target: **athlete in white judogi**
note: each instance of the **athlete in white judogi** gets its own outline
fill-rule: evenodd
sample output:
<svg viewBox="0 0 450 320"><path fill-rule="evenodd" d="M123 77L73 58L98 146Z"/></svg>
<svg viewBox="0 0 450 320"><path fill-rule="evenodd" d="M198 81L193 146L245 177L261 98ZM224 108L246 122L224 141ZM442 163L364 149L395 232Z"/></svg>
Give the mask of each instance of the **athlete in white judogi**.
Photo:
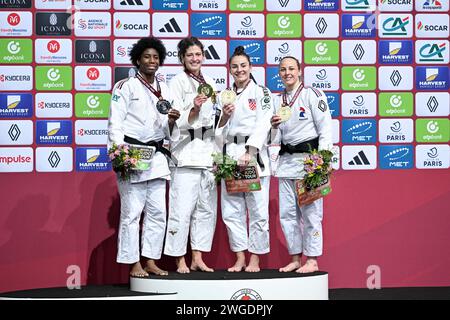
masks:
<svg viewBox="0 0 450 320"><path fill-rule="evenodd" d="M131 61L139 70L138 74L134 77L119 81L113 88L108 128L109 132L108 141L109 148L114 144L149 144L155 146L157 151L154 155L148 171L141 171L131 175L130 180L124 180L118 176L117 182L121 201L121 211L118 238L118 248L117 259L118 263L132 264L130 276L143 277L151 273L159 275L167 275L166 271L160 269L154 262L161 257L166 225L166 210L165 206L166 180L170 178L170 172L167 160L162 152L167 152L162 147L163 139L171 139L176 140L180 133L174 122L179 118L178 110L172 110L166 115L159 113L156 108L156 104L159 100L158 94L164 99L171 100L167 86L163 83L158 82L155 77L155 73L166 57L166 49L160 40L153 38L142 38L134 45L130 53ZM141 243L141 254L139 249L139 223L142 212L144 212ZM143 269L140 262L141 255L146 259L146 265ZM155 96L149 88L156 92Z"/></svg>
<svg viewBox="0 0 450 320"><path fill-rule="evenodd" d="M178 53L185 70L173 78L170 83L170 90L174 98L173 106L180 111L181 115L177 122L183 135L171 150L178 161L178 166L172 169L172 179L170 185L169 214L164 254L176 257L177 273L189 273L190 269L211 272L214 271L206 265L202 258L202 253L211 251L217 216L217 190L212 171L212 153L217 151L217 146L214 141L215 106L214 97L208 97L204 94L198 94L199 85L209 84L209 90L216 91L213 79L202 73L201 68L204 57L203 44L195 37L182 39L178 45ZM190 268L188 268L184 257L186 253L188 237L189 235L192 252L192 260Z"/></svg>
<svg viewBox="0 0 450 320"><path fill-rule="evenodd" d="M281 60L279 68L280 77L285 86L285 91L273 99L276 113L283 103L288 105L292 112L291 117L283 123L280 116L274 115L271 120L272 125L277 134L273 143L281 143L280 156L276 175L279 179L279 203L280 221L286 240L289 253L292 257L292 262L279 270L283 272L289 272L295 270L300 273L306 273L318 270L317 257L321 255L323 242L322 233L323 203L322 198L310 204L299 207L297 203L297 196L295 188L295 181L304 177L303 160L308 153L310 144L312 149L331 150L332 146L332 127L331 116L325 94L320 90L313 88L304 88L300 78L301 74L299 61L292 57L286 57ZM301 267L301 256L303 252L307 258L305 264Z"/></svg>
<svg viewBox="0 0 450 320"><path fill-rule="evenodd" d="M259 255L268 253L270 249L269 242L269 220L268 210L270 175L269 160L267 154L267 138L271 127L270 120L273 113L271 94L267 88L257 85L251 77L251 67L250 58L245 52L243 47L238 47L230 59L229 68L234 80L233 87L237 95L236 101L232 104L224 105L216 135L225 141L227 154L237 160L242 165L247 165L252 158L259 159L257 166L261 181L261 190L247 193L227 193L225 184L222 180L221 197L222 217L227 227L231 251L236 252L237 259L234 265L227 270L231 272L238 272L244 269L248 272L260 272L259 261ZM246 249L252 254L249 263L246 267L245 254ZM247 209L249 214L249 232L247 232Z"/></svg>

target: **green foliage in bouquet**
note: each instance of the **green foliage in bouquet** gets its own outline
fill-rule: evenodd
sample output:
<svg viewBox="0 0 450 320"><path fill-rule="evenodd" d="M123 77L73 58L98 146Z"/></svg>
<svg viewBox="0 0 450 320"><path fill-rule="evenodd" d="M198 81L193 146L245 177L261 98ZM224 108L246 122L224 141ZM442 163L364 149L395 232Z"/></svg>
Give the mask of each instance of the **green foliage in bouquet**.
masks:
<svg viewBox="0 0 450 320"><path fill-rule="evenodd" d="M237 161L225 154L225 155L221 153L214 153L212 154L213 160L213 167L212 171L215 177L215 181L220 183L221 179L227 179L232 178L237 166Z"/></svg>
<svg viewBox="0 0 450 320"><path fill-rule="evenodd" d="M128 145L124 144L118 145L114 144L108 151L109 158L112 164L113 170L121 174L121 179L128 180L133 169L135 169L141 157L139 150L133 148Z"/></svg>
<svg viewBox="0 0 450 320"><path fill-rule="evenodd" d="M327 182L331 173L332 169L331 162L333 154L331 151L327 150L313 150L304 160L304 170L307 172L303 180L303 184L307 190L312 190L322 185Z"/></svg>

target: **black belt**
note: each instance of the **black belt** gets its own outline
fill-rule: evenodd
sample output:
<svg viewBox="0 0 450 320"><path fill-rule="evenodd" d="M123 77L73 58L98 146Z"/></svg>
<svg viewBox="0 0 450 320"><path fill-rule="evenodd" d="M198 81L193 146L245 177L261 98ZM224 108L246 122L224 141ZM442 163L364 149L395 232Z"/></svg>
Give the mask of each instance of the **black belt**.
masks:
<svg viewBox="0 0 450 320"><path fill-rule="evenodd" d="M286 153L292 154L297 153L309 153L313 150L316 149L317 151L319 143L319 139L317 136L317 138L303 142L300 143L296 145L285 144L281 143L281 147L278 155L282 155Z"/></svg>
<svg viewBox="0 0 450 320"><path fill-rule="evenodd" d="M178 161L177 160L171 153L169 150L163 147L164 140L156 141L154 141L142 142L134 138L124 135L124 140L126 143L140 145L151 146L156 148L156 152L161 152L166 158L174 163L174 165L177 165Z"/></svg>
<svg viewBox="0 0 450 320"><path fill-rule="evenodd" d="M228 140L232 140L235 144L238 144L238 142L242 142L246 143L248 141L249 137L250 136L228 136L227 138ZM258 151L256 154L256 156L257 162L262 170L264 170L265 166L260 155ZM226 142L223 147L223 153L225 156L226 152L226 144L227 146Z"/></svg>
<svg viewBox="0 0 450 320"><path fill-rule="evenodd" d="M209 134L209 135L205 137L208 138L215 136L214 135L212 128L214 127L211 126L207 127L203 127L195 129L188 129L191 141L192 141L196 138L202 137L201 138L201 140L204 140L205 136L205 133L208 132Z"/></svg>

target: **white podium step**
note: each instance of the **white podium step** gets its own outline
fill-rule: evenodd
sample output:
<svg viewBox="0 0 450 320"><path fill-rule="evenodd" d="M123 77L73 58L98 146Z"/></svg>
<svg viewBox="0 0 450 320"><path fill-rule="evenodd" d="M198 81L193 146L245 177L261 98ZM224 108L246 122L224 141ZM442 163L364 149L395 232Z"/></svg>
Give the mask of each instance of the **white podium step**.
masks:
<svg viewBox="0 0 450 320"><path fill-rule="evenodd" d="M193 272L186 274L171 273L167 276L159 276L151 275L145 278L130 277L130 290L140 292L159 294L170 294L170 299L185 300L328 300L328 273L321 271L308 274L288 273L281 273L276 270L263 270L257 273L249 273L245 272L231 273L223 270L219 270L212 273L202 272ZM161 300L166 296L159 296Z"/></svg>

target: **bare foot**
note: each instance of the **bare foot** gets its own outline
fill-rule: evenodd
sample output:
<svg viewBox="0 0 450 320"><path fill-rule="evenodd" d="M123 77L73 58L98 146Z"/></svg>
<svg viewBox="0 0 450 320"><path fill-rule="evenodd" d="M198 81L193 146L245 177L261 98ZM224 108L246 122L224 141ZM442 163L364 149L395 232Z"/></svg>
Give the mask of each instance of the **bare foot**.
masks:
<svg viewBox="0 0 450 320"><path fill-rule="evenodd" d="M279 271L280 272L291 272L300 268L301 266L301 265L299 261L293 261L284 267L280 268Z"/></svg>
<svg viewBox="0 0 450 320"><path fill-rule="evenodd" d="M308 258L306 262L303 266L296 270L297 273L311 273L319 270L317 260L316 258Z"/></svg>
<svg viewBox="0 0 450 320"><path fill-rule="evenodd" d="M139 261L132 266L132 267L130 271L130 276L135 277L143 278L144 277L148 277L149 275L142 267Z"/></svg>
<svg viewBox="0 0 450 320"><path fill-rule="evenodd" d="M199 261L192 261L190 269L193 271L214 272L214 270L213 269L208 267L202 260Z"/></svg>
<svg viewBox="0 0 450 320"><path fill-rule="evenodd" d="M177 257L176 260L177 268L177 272L182 274L189 273L190 273L190 271L186 264L186 262L184 256L180 257Z"/></svg>
<svg viewBox="0 0 450 320"><path fill-rule="evenodd" d="M259 256L255 254L252 254L250 258L250 260L249 264L245 269L246 272L258 272L260 271L259 262Z"/></svg>
<svg viewBox="0 0 450 320"><path fill-rule="evenodd" d="M163 270L158 267L155 263L154 260L148 260L147 263L145 270L146 271L149 273L154 273L152 274L164 276L168 275L168 271Z"/></svg>

